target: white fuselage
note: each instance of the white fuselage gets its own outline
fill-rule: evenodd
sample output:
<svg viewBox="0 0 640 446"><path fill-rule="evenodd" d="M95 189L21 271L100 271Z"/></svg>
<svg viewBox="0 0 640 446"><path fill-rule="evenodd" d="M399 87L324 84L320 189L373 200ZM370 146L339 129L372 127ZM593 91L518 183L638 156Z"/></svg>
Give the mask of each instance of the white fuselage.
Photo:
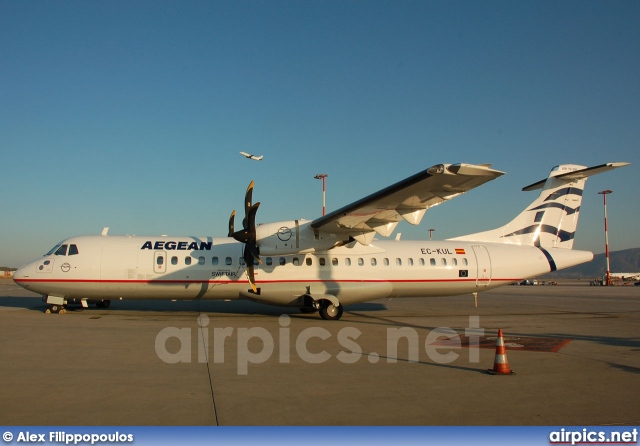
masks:
<svg viewBox="0 0 640 446"><path fill-rule="evenodd" d="M386 297L409 297L456 295L482 291L591 260L593 256L590 252L561 249L545 250L532 246L456 241L376 241L367 247L356 243L316 253L261 257L263 264L254 266L258 294L250 293L243 260L243 245L230 238L192 237L82 236L70 238L61 243L70 247L65 254L50 254L20 268L13 277L16 283L34 292L71 299L230 299L247 298L270 304L302 307L304 295L333 295L344 305Z"/></svg>

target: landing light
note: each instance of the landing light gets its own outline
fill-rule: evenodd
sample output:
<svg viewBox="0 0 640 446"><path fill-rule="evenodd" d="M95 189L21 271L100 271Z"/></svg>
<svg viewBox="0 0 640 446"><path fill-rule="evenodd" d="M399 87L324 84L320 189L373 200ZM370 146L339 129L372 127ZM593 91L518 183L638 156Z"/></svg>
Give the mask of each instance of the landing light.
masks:
<svg viewBox="0 0 640 446"><path fill-rule="evenodd" d="M427 173L432 174L442 174L444 171L444 166L443 164L439 164L433 166L427 170Z"/></svg>

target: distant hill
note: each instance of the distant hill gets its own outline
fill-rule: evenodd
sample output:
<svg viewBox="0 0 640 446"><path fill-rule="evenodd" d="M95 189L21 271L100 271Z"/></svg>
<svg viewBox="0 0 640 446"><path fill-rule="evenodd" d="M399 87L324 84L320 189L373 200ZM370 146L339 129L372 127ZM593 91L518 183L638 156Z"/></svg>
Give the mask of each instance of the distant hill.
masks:
<svg viewBox="0 0 640 446"><path fill-rule="evenodd" d="M592 278L601 277L606 274L606 262L605 253L595 255L593 261L563 270L545 275L544 277L553 278ZM633 273L640 272L640 248L633 248L624 250L612 252L610 254L610 265L612 273Z"/></svg>

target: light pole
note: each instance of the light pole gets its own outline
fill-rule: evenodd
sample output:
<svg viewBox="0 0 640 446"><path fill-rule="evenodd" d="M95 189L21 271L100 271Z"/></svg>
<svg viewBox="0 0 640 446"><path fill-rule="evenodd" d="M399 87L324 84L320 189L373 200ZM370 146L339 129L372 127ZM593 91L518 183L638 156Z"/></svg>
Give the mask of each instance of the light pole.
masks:
<svg viewBox="0 0 640 446"><path fill-rule="evenodd" d="M317 179L321 179L322 181L322 215L324 216L326 213L326 177L328 177L328 174L318 174L313 178Z"/></svg>
<svg viewBox="0 0 640 446"><path fill-rule="evenodd" d="M604 211L604 218L605 240L605 250L607 271L606 278L606 285L609 286L611 282L610 281L610 259L608 243L608 232L607 211L606 198L607 194L614 192L611 190L604 190L597 193L603 195Z"/></svg>
<svg viewBox="0 0 640 446"><path fill-rule="evenodd" d="M436 229L433 228L429 229L429 235L431 241L432 239L432 234L435 230Z"/></svg>

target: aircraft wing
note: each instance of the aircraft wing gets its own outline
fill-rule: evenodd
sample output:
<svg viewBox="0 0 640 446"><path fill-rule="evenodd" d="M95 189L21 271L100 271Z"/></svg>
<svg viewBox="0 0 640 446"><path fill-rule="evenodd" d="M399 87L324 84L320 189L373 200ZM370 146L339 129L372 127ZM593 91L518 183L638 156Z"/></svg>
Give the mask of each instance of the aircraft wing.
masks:
<svg viewBox="0 0 640 446"><path fill-rule="evenodd" d="M428 208L444 202L500 176L505 173L490 168L490 164L438 164L388 187L330 213L311 222L310 227L319 232L349 235L361 243L366 245L370 243L376 233L385 237L390 236L400 220L405 220L414 225L419 224Z"/></svg>

